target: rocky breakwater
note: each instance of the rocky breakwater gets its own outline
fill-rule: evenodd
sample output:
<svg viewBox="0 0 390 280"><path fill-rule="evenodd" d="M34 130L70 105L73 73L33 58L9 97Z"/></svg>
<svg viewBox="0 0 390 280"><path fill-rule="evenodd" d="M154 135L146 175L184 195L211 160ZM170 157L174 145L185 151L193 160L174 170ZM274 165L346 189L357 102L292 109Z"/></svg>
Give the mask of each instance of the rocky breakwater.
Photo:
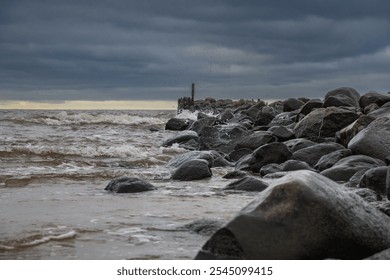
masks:
<svg viewBox="0 0 390 280"><path fill-rule="evenodd" d="M207 180L215 167L226 168L226 187L220 190L225 192L240 191L250 191L257 194L254 200L230 221L219 227L198 252L196 259L320 259L335 258L339 259L388 258L390 245L390 173L388 166L390 162L390 94L368 93L362 95L352 88L343 87L328 92L323 99L291 98L269 104L260 100L237 103L210 99L191 105L190 109L199 111L197 120L173 118L166 124L166 130L177 131L177 135L165 141L162 146L177 145L189 151L172 159L168 164L172 169L172 180Z"/></svg>

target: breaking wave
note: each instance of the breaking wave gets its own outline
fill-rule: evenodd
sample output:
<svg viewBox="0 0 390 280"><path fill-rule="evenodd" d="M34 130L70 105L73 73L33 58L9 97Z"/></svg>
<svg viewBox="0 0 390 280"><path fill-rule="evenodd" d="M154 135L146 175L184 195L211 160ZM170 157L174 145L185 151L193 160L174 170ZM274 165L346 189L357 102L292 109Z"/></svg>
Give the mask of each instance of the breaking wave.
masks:
<svg viewBox="0 0 390 280"><path fill-rule="evenodd" d="M167 118L163 117L143 116L135 116L130 114L122 113L99 113L77 112L79 113L71 112L66 112L64 111L56 113L52 113L45 115L40 114L33 117L34 118L20 117L12 119L7 120L19 123L29 123L42 124L51 126L72 125L106 124L123 125L161 125L166 123Z"/></svg>

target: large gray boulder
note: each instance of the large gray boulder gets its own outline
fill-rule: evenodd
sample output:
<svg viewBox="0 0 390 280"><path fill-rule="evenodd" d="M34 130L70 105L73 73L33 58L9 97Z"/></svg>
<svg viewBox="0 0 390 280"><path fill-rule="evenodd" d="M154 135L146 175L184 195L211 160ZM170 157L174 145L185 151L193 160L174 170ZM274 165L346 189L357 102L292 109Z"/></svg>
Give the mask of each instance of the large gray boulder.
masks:
<svg viewBox="0 0 390 280"><path fill-rule="evenodd" d="M350 149L356 154L361 154L366 155L380 159L384 161L387 156L390 156L390 117L384 117L375 120L369 124L366 128L362 130L349 142L348 147Z"/></svg>
<svg viewBox="0 0 390 280"><path fill-rule="evenodd" d="M154 190L157 188L148 182L138 178L132 177L123 176L123 177L116 178L110 181L108 185L107 185L105 189L106 191L110 191L116 193L135 193L149 191Z"/></svg>
<svg viewBox="0 0 390 280"><path fill-rule="evenodd" d="M292 154L284 143L276 142L274 143L266 144L262 146L257 149L250 155L244 156L236 163L235 168L238 170L248 170L254 172L259 172L261 167L270 163L282 163L291 158Z"/></svg>
<svg viewBox="0 0 390 280"><path fill-rule="evenodd" d="M214 234L205 244L197 255L195 259L330 259L360 259L368 257L375 253L390 247L390 218L385 215L358 196L347 191L343 187L331 180L311 171L295 171L276 181L263 191L232 220Z"/></svg>
<svg viewBox="0 0 390 280"><path fill-rule="evenodd" d="M228 184L224 189L225 190L234 190L253 191L260 192L267 188L268 186L269 185L262 180L252 177L243 177L245 178L238 179L238 180Z"/></svg>
<svg viewBox="0 0 390 280"><path fill-rule="evenodd" d="M284 101L283 102L283 111L286 112L294 111L300 109L305 103L298 99L294 98L290 98Z"/></svg>
<svg viewBox="0 0 390 280"><path fill-rule="evenodd" d="M333 166L321 172L321 174L335 181L341 182L345 182L349 181L354 174L362 170L367 171L367 170L375 167L384 166L384 162L375 158L363 155L351 155L353 156L346 157L340 160Z"/></svg>
<svg viewBox="0 0 390 280"><path fill-rule="evenodd" d="M169 119L165 126L165 130L181 131L186 129L188 127L190 123L189 119L174 118L170 118L172 119Z"/></svg>
<svg viewBox="0 0 390 280"><path fill-rule="evenodd" d="M370 92L361 96L359 102L361 107L364 108L370 105L371 104L375 104L379 106L381 106L388 102L390 102L390 94L383 94L374 92Z"/></svg>
<svg viewBox="0 0 390 280"><path fill-rule="evenodd" d="M343 149L345 148L341 145L336 143L321 143L305 148L301 149L293 153L292 159L303 161L307 163L311 166L314 167L322 156L326 155L337 150Z"/></svg>
<svg viewBox="0 0 390 280"><path fill-rule="evenodd" d="M351 139L362 130L368 126L369 124L375 120L375 118L370 116L364 115L362 115L355 121L349 125L340 130L339 138L342 145L347 146Z"/></svg>
<svg viewBox="0 0 390 280"><path fill-rule="evenodd" d="M324 101L324 108L333 106L338 107L342 106L351 107L360 107L359 103L360 95L355 89L348 87L341 87L328 92L325 96Z"/></svg>
<svg viewBox="0 0 390 280"><path fill-rule="evenodd" d="M386 195L386 180L388 167L386 166L380 166L382 167L378 167L367 170L363 175L360 180L359 185L360 188L368 188L373 190L381 194Z"/></svg>
<svg viewBox="0 0 390 280"><path fill-rule="evenodd" d="M301 149L316 145L317 143L307 139L303 138L300 138L296 139L292 139L284 142L284 143L289 149L292 153L293 153Z"/></svg>
<svg viewBox="0 0 390 280"><path fill-rule="evenodd" d="M189 141L192 140L198 141L199 139L199 137L197 133L193 131L183 131L172 137L164 141L161 146L166 147L171 146L176 143L184 143Z"/></svg>
<svg viewBox="0 0 390 280"><path fill-rule="evenodd" d="M209 164L207 160L199 159L195 159L193 160L187 161L185 162L176 169L173 173L171 177L171 179L175 180L184 181L199 180L207 178L212 176L212 173L210 169Z"/></svg>
<svg viewBox="0 0 390 280"><path fill-rule="evenodd" d="M322 108L323 106L323 102L319 99L314 99L310 100L306 103L304 105L300 110L298 115L305 115L309 114L312 110L318 108Z"/></svg>
<svg viewBox="0 0 390 280"><path fill-rule="evenodd" d="M355 110L350 110L345 108L337 107L329 107L325 109L323 120L320 129L320 137L334 137L337 131L339 131L359 118L359 116Z"/></svg>
<svg viewBox="0 0 390 280"><path fill-rule="evenodd" d="M319 136L320 130L325 113L325 109L323 108L318 108L320 109L315 109L312 111L296 124L293 130L294 133L297 138L303 138L308 137Z"/></svg>
<svg viewBox="0 0 390 280"><path fill-rule="evenodd" d="M341 159L349 156L352 155L352 151L348 149L340 149L342 150L337 150L321 157L317 163L314 167L316 169L320 171L322 171L331 167L337 163Z"/></svg>
<svg viewBox="0 0 390 280"><path fill-rule="evenodd" d="M273 136L271 132L265 131L257 131L243 138L238 142L237 143L234 149L236 150L243 149L249 149L253 151L263 145L268 143L275 142L276 138Z"/></svg>

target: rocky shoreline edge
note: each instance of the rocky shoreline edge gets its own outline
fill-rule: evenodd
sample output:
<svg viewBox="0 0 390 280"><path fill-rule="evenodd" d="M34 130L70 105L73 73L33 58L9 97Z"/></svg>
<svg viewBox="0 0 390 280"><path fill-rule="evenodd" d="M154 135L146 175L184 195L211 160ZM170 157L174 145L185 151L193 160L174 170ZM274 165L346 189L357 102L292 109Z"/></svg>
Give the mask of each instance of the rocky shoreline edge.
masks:
<svg viewBox="0 0 390 280"><path fill-rule="evenodd" d="M292 98L267 104L263 101L239 101L207 99L186 104L182 109L199 111L196 121L174 117L167 122L165 129L179 132L161 145L167 147L175 144L189 151L172 159L168 164L173 170L171 179L184 181L206 179L213 176L212 167L234 166L234 170L223 177L233 180L224 189L256 192L253 201L245 207L230 221L217 227L210 232L210 237L197 254L196 259L390 259L390 95L371 92L362 95L352 88L344 87L329 91L322 99ZM127 192L153 191L155 187L151 183L135 178L121 177L110 182L106 190L120 193ZM198 229L208 226L206 221L197 224Z"/></svg>

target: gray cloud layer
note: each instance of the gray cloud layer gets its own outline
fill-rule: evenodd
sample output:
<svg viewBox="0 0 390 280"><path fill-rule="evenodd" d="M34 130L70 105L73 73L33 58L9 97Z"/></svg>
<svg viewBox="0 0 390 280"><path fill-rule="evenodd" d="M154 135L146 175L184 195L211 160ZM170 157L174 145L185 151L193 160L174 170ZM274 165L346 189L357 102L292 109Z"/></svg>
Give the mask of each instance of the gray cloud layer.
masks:
<svg viewBox="0 0 390 280"><path fill-rule="evenodd" d="M33 100L58 100L173 99L188 94L191 82L197 82L198 97L212 96L218 98L284 98L290 96L320 97L328 90L341 86L352 86L363 93L370 90L389 91L390 47L390 2L385 0L357 1L353 0L337 1L286 1L263 0L259 1L209 1L205 0L189 1L178 0L150 1L120 0L110 1L96 0L92 1L26 0L12 1L4 0L0 12L0 99Z"/></svg>

